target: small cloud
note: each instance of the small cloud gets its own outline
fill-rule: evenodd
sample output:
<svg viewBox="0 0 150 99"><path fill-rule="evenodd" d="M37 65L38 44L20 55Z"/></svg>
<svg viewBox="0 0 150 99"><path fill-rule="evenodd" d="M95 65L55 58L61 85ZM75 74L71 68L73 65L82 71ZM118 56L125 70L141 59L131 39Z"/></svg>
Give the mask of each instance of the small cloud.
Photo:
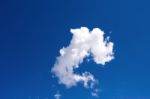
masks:
<svg viewBox="0 0 150 99"><path fill-rule="evenodd" d="M58 91L54 96L55 98L56 99L60 99L61 95Z"/></svg>
<svg viewBox="0 0 150 99"><path fill-rule="evenodd" d="M99 95L97 93L93 92L91 92L91 95L95 97L99 97Z"/></svg>
<svg viewBox="0 0 150 99"><path fill-rule="evenodd" d="M72 29L70 31L73 35L72 39L67 47L62 47L64 48L60 49L60 55L57 59L52 70L52 71L59 80L59 83L64 85L69 88L78 84L76 83L82 82L84 87L87 88L91 87L95 85L97 80L94 77L90 72L85 72L81 74L81 75L74 72L74 70L80 67L79 65L81 64L86 57L92 56L93 59L96 64L106 65L105 64L105 63L111 61L113 58L114 60L113 51L113 47L114 43L109 41L109 37L104 38L104 33L101 29L97 28L95 28L91 31L86 27L80 27L82 28ZM94 93L92 94L96 96L96 94Z"/></svg>
<svg viewBox="0 0 150 99"><path fill-rule="evenodd" d="M96 89L93 90L93 92L91 92L91 95L98 98L99 96L99 94L100 90L96 88Z"/></svg>

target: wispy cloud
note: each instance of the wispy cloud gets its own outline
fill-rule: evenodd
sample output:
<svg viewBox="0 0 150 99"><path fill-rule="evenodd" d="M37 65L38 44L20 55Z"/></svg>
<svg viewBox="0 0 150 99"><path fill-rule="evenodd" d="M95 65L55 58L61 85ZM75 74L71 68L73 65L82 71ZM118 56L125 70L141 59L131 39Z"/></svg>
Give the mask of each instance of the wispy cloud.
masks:
<svg viewBox="0 0 150 99"><path fill-rule="evenodd" d="M58 91L54 96L55 98L56 99L60 99L61 95Z"/></svg>
<svg viewBox="0 0 150 99"><path fill-rule="evenodd" d="M99 96L99 94L100 90L96 88L97 89L94 89L91 93L91 95L98 98Z"/></svg>
<svg viewBox="0 0 150 99"><path fill-rule="evenodd" d="M77 85L78 82L82 82L84 86L84 87L88 88L96 83L96 80L93 75L89 72L85 72L80 75L74 72L74 70L80 67L79 65L83 62L83 59L91 55L96 63L97 64L105 65L105 63L110 61L114 58L113 53L113 43L109 41L109 37L105 38L104 37L104 33L101 29L97 28L95 28L91 31L86 27L80 27L82 28L75 29L71 29L70 31L73 35L72 39L67 47L62 47L64 48L60 49L60 55L57 59L52 70L56 77L58 77L59 81L60 84L64 84L67 87L71 87Z"/></svg>

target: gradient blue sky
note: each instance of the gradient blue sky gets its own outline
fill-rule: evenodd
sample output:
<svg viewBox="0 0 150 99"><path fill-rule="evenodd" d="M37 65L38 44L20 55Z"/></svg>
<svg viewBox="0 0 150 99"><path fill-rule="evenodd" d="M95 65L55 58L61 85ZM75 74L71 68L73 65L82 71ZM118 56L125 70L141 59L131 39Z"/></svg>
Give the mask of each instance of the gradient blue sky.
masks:
<svg viewBox="0 0 150 99"><path fill-rule="evenodd" d="M54 99L54 95L58 90L62 95L61 99L96 99L91 96L89 91L80 85L67 90L64 85L57 85L57 79L53 79L50 71L54 63L56 58L59 54L59 49L68 45L72 35L69 32L70 28L79 28L82 26L86 26L90 28L98 27L105 31L106 35L110 36L115 45L114 49L115 55L115 59L109 63L107 63L105 67L98 66L93 62L84 62L81 67L81 71L87 70L94 74L96 78L100 80L100 87L102 91L100 95L99 99L150 99L150 63L149 59L150 51L150 4L150 0L1 0L0 3L0 99L38 99L39 96L42 99Z"/></svg>

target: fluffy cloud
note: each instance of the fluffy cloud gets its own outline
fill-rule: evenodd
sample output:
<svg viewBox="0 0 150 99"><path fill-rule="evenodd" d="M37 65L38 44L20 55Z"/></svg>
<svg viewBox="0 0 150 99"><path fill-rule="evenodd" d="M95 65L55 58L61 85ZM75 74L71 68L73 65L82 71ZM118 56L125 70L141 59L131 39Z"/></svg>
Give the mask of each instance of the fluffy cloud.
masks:
<svg viewBox="0 0 150 99"><path fill-rule="evenodd" d="M109 37L105 38L104 37L104 33L101 29L97 28L95 28L91 31L86 27L82 27L78 29L71 29L70 31L73 35L72 39L67 47L62 47L64 48L60 49L60 55L57 59L52 70L56 77L58 77L59 81L60 84L64 84L67 87L71 87L76 85L77 83L82 82L84 86L84 87L88 88L90 87L91 89L96 82L96 80L93 75L89 72L85 72L80 75L74 72L74 70L80 67L79 65L84 61L82 60L90 55L94 58L93 59L96 63L97 64L105 65L105 63L110 61L114 58L113 53L113 43L109 41ZM97 94L92 94L95 95Z"/></svg>

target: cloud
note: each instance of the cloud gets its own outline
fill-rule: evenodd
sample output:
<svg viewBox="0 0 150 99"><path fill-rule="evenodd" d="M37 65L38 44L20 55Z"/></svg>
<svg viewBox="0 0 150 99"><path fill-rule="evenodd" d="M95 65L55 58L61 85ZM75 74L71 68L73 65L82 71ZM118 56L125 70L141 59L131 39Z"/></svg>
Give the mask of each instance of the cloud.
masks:
<svg viewBox="0 0 150 99"><path fill-rule="evenodd" d="M114 60L113 51L113 43L109 41L109 37L104 38L104 33L101 29L97 28L95 28L91 31L86 27L80 27L82 28L72 29L70 31L73 35L72 39L67 47L62 47L64 48L60 49L60 55L57 59L52 70L52 71L59 80L59 83L64 85L69 88L70 87L77 85L77 83L82 82L85 88L92 88L97 81L94 77L90 72L85 72L81 74L81 75L74 72L74 70L80 67L80 65L83 61L83 59L89 56L92 56L95 63L98 64L105 65L105 63L111 61L113 58Z"/></svg>
<svg viewBox="0 0 150 99"><path fill-rule="evenodd" d="M56 99L60 99L61 95L58 91L54 96Z"/></svg>
<svg viewBox="0 0 150 99"><path fill-rule="evenodd" d="M91 91L91 95L98 98L100 96L98 94L100 90L98 89L94 89L92 93Z"/></svg>

